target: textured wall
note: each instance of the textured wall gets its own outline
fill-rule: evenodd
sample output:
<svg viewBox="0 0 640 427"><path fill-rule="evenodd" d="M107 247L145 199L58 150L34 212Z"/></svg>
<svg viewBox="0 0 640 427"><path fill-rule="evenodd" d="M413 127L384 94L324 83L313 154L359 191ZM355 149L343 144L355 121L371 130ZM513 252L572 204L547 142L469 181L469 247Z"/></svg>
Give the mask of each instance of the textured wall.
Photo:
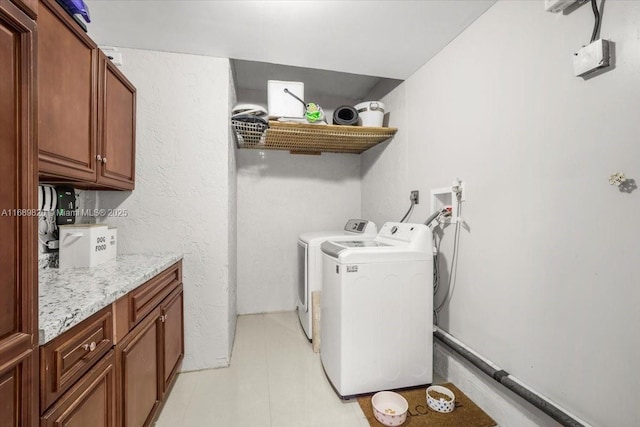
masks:
<svg viewBox="0 0 640 427"><path fill-rule="evenodd" d="M95 203L100 207L128 209L129 216L125 218L109 218L107 222L118 227L119 253L137 253L175 251L184 253L185 325L185 341L186 351L183 370L193 370L227 365L232 336L231 322L235 314L230 302L234 292L234 211L235 197L233 148L229 133L230 66L229 59L129 49L122 49L124 65L122 70L137 88L138 101L137 110L136 186L134 192L98 192Z"/></svg>
<svg viewBox="0 0 640 427"><path fill-rule="evenodd" d="M360 156L350 154L292 155L285 151L264 151L264 158L259 150L238 150L238 314L295 310L296 294L297 237L303 232L325 230L342 229L348 218L360 218Z"/></svg>
<svg viewBox="0 0 640 427"><path fill-rule="evenodd" d="M377 219L397 214L385 200L395 197L393 187L417 188L423 192L450 184L456 176L467 182L467 199L461 212L469 228L462 231L452 299L441 315L441 325L466 344L594 426L640 426L637 386L640 382L640 373L636 366L640 356L638 275L640 191L624 193L608 183L609 175L620 170L638 181L640 168L640 78L640 2L605 1L601 36L615 42L615 69L589 80L573 77L572 56L577 49L589 41L594 20L589 3L566 15L546 13L540 1L500 1L386 99L392 112L404 108L406 120L396 116L392 123L402 127L402 137L394 139L384 151L374 150L363 155L363 216ZM447 228L442 248L442 269L451 270L453 228ZM601 404L602 390L615 390L617 411ZM421 203L413 216L418 220L427 217L430 203ZM503 419L500 425L522 425L515 419Z"/></svg>

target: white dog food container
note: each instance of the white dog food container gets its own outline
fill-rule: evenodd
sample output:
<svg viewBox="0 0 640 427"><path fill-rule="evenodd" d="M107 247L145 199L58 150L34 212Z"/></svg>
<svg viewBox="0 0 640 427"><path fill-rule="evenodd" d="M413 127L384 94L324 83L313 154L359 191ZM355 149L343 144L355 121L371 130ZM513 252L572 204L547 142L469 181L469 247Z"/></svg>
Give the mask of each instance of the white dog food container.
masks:
<svg viewBox="0 0 640 427"><path fill-rule="evenodd" d="M82 224L78 225L59 225L59 265L60 269L78 267L93 267L109 260L109 230L106 225L92 224Z"/></svg>
<svg viewBox="0 0 640 427"><path fill-rule="evenodd" d="M117 228L113 227L109 227L107 237L107 258L110 260L115 259L117 255Z"/></svg>
<svg viewBox="0 0 640 427"><path fill-rule="evenodd" d="M294 97L284 91L285 88L304 101L304 83L299 82L268 80L267 84L268 106L268 115L272 118L288 117L299 118L303 118L305 111L305 105Z"/></svg>
<svg viewBox="0 0 640 427"><path fill-rule="evenodd" d="M367 101L358 104L353 107L357 110L359 116L358 121L358 125L362 126L383 127L383 120L385 112L385 104L379 101Z"/></svg>

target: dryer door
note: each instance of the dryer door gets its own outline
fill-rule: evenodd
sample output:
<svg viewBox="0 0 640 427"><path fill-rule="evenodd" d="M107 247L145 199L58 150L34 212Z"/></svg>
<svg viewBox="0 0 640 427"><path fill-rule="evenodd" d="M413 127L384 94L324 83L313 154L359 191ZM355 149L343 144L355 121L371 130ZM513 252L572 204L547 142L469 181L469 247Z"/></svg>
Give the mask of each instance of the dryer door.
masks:
<svg viewBox="0 0 640 427"><path fill-rule="evenodd" d="M298 310L302 312L308 312L308 303L307 299L308 293L308 284L307 273L308 267L307 248L307 244L301 241L298 241Z"/></svg>

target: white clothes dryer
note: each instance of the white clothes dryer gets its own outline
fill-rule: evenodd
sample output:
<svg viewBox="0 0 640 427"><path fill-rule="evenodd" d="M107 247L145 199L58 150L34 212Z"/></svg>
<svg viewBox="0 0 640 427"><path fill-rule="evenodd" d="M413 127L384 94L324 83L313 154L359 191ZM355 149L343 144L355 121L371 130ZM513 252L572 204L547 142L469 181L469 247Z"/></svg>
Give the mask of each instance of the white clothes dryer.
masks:
<svg viewBox="0 0 640 427"><path fill-rule="evenodd" d="M431 232L426 225L387 222L374 239L363 239L344 241L329 240L321 245L323 256L323 281L320 355L325 372L337 393L343 398L376 391L418 386L431 383L433 358L432 314L433 306Z"/></svg>
<svg viewBox="0 0 640 427"><path fill-rule="evenodd" d="M312 292L322 290L322 256L320 245L328 239L339 241L363 237L374 237L377 233L377 228L374 222L360 219L349 219L342 230L311 232L300 234L298 241L298 279L297 302L297 311L299 319L307 338L311 341L313 332L312 321L311 298Z"/></svg>

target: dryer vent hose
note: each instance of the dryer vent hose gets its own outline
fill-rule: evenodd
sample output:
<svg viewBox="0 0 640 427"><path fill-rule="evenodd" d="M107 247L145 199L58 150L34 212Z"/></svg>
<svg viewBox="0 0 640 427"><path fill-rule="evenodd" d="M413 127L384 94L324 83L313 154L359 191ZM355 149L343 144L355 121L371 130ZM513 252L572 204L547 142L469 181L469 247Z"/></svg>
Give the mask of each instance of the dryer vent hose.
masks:
<svg viewBox="0 0 640 427"><path fill-rule="evenodd" d="M358 113L356 109L350 106L343 105L339 107L334 111L333 118L333 123L339 125L357 125L358 119Z"/></svg>

